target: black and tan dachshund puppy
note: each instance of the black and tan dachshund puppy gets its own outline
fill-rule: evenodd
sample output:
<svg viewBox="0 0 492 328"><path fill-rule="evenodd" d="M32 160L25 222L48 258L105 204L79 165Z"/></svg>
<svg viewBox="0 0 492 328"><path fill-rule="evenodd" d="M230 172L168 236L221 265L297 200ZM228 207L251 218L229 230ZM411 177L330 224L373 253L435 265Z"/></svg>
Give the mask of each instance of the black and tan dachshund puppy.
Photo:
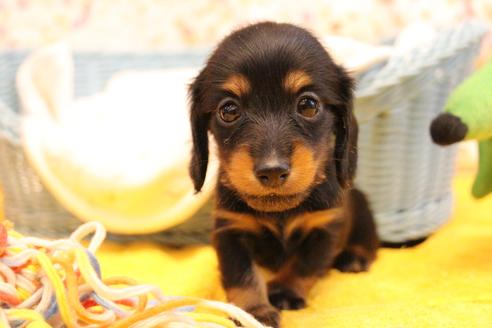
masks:
<svg viewBox="0 0 492 328"><path fill-rule="evenodd" d="M223 285L229 301L248 311L265 324L275 327L279 326L279 309L298 309L304 307L307 293L316 280L332 267L351 272L366 271L375 258L378 244L373 218L364 195L352 187L357 159L357 124L352 111L353 82L341 66L336 65L316 38L304 29L291 25L266 22L249 26L233 33L222 41L190 87L193 146L190 173L197 191L201 189L206 174L209 150L207 134L209 130L216 140L220 166L216 194L215 224L213 239L218 256ZM271 278L268 282L261 271L266 271Z"/></svg>

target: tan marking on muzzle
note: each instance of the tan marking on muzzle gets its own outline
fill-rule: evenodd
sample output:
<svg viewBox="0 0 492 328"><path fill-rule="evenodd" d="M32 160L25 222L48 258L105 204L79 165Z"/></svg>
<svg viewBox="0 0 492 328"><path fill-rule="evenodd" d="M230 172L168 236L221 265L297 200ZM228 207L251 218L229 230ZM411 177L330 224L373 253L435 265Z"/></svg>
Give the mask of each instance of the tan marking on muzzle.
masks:
<svg viewBox="0 0 492 328"><path fill-rule="evenodd" d="M294 150L291 159L291 169L290 174L287 180L282 186L275 188L264 187L256 177L254 171L254 161L249 152L249 148L244 146L234 152L227 163L224 166L227 175L232 186L241 193L254 196L265 196L273 194L284 196L299 194L304 193L312 185L315 180L319 166L321 162L315 158L314 153L310 148L302 143L295 143Z"/></svg>
<svg viewBox="0 0 492 328"><path fill-rule="evenodd" d="M312 80L310 76L305 72L301 70L296 70L288 72L284 80L284 87L287 92L295 94L299 92L302 88L311 84L312 84Z"/></svg>
<svg viewBox="0 0 492 328"><path fill-rule="evenodd" d="M222 89L224 90L232 93L239 97L243 96L250 92L251 88L250 83L246 77L244 75L240 74L234 74L229 77L222 85Z"/></svg>
<svg viewBox="0 0 492 328"><path fill-rule="evenodd" d="M318 159L316 159L313 150L304 144L302 143L297 143L294 148L293 154L291 160L291 173L287 181L286 186L290 193L296 193L304 191L310 187L311 187L315 179L320 166L323 163Z"/></svg>
<svg viewBox="0 0 492 328"><path fill-rule="evenodd" d="M254 173L254 162L249 152L249 148L244 146L234 151L228 162L229 163L224 163L225 170L230 182L235 189L241 192L252 194L257 194L258 190L262 188L262 186L255 176Z"/></svg>

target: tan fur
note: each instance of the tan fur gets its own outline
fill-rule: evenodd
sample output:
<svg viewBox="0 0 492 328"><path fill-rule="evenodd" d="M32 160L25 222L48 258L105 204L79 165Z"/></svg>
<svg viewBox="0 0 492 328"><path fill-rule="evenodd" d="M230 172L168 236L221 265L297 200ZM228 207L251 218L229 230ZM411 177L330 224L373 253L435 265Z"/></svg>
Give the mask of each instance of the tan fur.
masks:
<svg viewBox="0 0 492 328"><path fill-rule="evenodd" d="M304 233L308 233L313 229L326 225L342 217L344 210L342 207L306 213L294 217L288 220L282 230L271 218L265 217L258 217L251 215L221 209L217 209L214 214L215 217L228 221L228 224L218 230L221 231L234 229L254 233L261 233L264 228L267 229L277 236L283 236L284 239L288 239L294 231L299 230Z"/></svg>
<svg viewBox="0 0 492 328"><path fill-rule="evenodd" d="M247 309L257 305L260 301L260 299L265 299L266 302L266 295L264 298L261 291L257 290L256 286L245 286L243 287L238 287L230 288L226 290L227 298L228 301L244 309Z"/></svg>
<svg viewBox="0 0 492 328"><path fill-rule="evenodd" d="M216 210L214 215L215 217L229 221L229 223L220 230L236 229L237 230L246 231L256 233L260 233L264 227L268 229L274 233L274 234L279 235L278 229L274 222L267 218L259 218L251 215L219 209Z"/></svg>
<svg viewBox="0 0 492 328"><path fill-rule="evenodd" d="M274 279L277 273L265 267L255 264L257 267L258 272L261 277L267 282L268 282Z"/></svg>
<svg viewBox="0 0 492 328"><path fill-rule="evenodd" d="M253 159L249 153L249 147L243 146L234 151L227 164L225 163L226 172L229 179L234 188L241 192L243 192L256 195L259 189L263 188L259 181L258 182L254 174L254 164Z"/></svg>
<svg viewBox="0 0 492 328"><path fill-rule="evenodd" d="M228 91L234 94L238 97L244 96L246 94L250 92L251 88L250 84L248 80L244 75L240 74L235 74L231 76L222 84L222 89L226 91Z"/></svg>
<svg viewBox="0 0 492 328"><path fill-rule="evenodd" d="M299 192L299 191L308 189L313 183L316 177L317 173L319 167L321 167L320 159L316 159L313 150L307 146L302 143L296 143L291 160L291 164L292 170L289 178L287 181L288 186L290 190Z"/></svg>
<svg viewBox="0 0 492 328"><path fill-rule="evenodd" d="M294 264L296 259L293 258L283 266L274 279L269 284L279 284L288 287L302 297L306 297L309 291L317 280L319 278L316 276L310 276L302 277L296 274L293 269Z"/></svg>
<svg viewBox="0 0 492 328"><path fill-rule="evenodd" d="M286 91L292 93L296 94L297 93L304 87L308 85L312 84L312 80L310 76L305 72L301 70L293 70L295 71L290 71L286 76L284 80L284 87Z"/></svg>
<svg viewBox="0 0 492 328"><path fill-rule="evenodd" d="M304 193L314 183L321 160L315 158L314 152L307 146L299 142L294 146L294 149L291 160L291 170L290 175L285 184L278 188L269 188L262 185L254 175L254 162L250 154L247 146L243 146L234 152L227 163L224 165L230 182L235 189L242 193L253 196L282 195L292 195Z"/></svg>
<svg viewBox="0 0 492 328"><path fill-rule="evenodd" d="M295 217L288 222L284 229L284 233L286 240L296 230L301 230L302 232L307 233L313 229L319 227L324 226L333 221L340 218L343 215L344 211L342 208L334 208L320 211L310 212Z"/></svg>
<svg viewBox="0 0 492 328"><path fill-rule="evenodd" d="M287 210L295 207L300 204L305 197L304 192L303 194L299 194L284 196L280 199L272 200L245 195L242 197L247 201L248 205L257 210L265 212L279 212Z"/></svg>
<svg viewBox="0 0 492 328"><path fill-rule="evenodd" d="M268 299L266 285L264 281L260 275L256 267L253 267L253 274L245 279L244 286L238 287L228 288L226 291L228 301L244 309L253 308L260 304L268 304Z"/></svg>

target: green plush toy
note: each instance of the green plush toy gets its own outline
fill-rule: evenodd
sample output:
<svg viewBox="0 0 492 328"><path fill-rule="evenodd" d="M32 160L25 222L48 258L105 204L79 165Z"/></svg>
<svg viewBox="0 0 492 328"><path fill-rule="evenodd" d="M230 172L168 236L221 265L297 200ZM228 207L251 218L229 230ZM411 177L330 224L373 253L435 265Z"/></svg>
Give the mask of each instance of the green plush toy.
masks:
<svg viewBox="0 0 492 328"><path fill-rule="evenodd" d="M475 73L461 84L451 95L446 105L445 112L434 119L431 125L431 135L434 142L440 145L449 145L464 140L477 140L479 144L479 166L472 190L472 195L477 198L481 198L492 192L492 60L487 65Z"/></svg>

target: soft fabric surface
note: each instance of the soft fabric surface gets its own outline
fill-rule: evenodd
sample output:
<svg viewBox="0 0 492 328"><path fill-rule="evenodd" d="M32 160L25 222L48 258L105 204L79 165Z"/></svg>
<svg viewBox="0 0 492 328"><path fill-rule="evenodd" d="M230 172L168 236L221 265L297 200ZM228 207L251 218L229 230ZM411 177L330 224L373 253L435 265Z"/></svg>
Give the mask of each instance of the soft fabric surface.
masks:
<svg viewBox="0 0 492 328"><path fill-rule="evenodd" d="M437 233L424 243L414 248L406 249L382 249L370 273L354 274L343 274L333 270L313 288L308 300L309 308L299 311L283 312L283 327L476 327L490 327L492 323L492 198L488 197L479 201L473 200L469 194L473 175L460 176L455 180L456 198L456 209L453 219ZM210 247L193 247L176 250L150 244L116 245L107 243L98 254L105 276L122 275L131 276L143 282L158 284L168 295L190 295L223 300L224 294L220 287L216 256Z"/></svg>
<svg viewBox="0 0 492 328"><path fill-rule="evenodd" d="M188 175L187 165L191 151L191 138L187 99L187 87L198 68L150 70L124 70L112 75L100 92L83 97L74 98L73 91L74 82L79 71L74 69L74 59L70 47L63 42L39 49L28 56L17 71L16 84L21 106L21 137L23 150L30 164L46 188L62 206L80 218L86 218L103 223L108 231L122 234L155 233L182 223L199 210L209 199L213 191L213 183L205 183L203 192L195 197L192 183ZM211 155L208 181L213 181L218 166ZM172 107L177 110L161 110Z"/></svg>
<svg viewBox="0 0 492 328"><path fill-rule="evenodd" d="M342 274L334 270L316 285L309 296L309 307L301 311L284 312L283 327L458 327L484 327L492 325L492 197L478 201L473 200L470 195L471 175L457 177L455 181L456 197L455 215L447 225L423 244L411 249L382 249L370 273L354 274ZM135 244L130 246L106 245L99 254L106 275L129 275L143 281L160 285L166 294L191 295L222 300L224 295L220 287L215 255L211 247L198 247L175 250L154 245Z"/></svg>

